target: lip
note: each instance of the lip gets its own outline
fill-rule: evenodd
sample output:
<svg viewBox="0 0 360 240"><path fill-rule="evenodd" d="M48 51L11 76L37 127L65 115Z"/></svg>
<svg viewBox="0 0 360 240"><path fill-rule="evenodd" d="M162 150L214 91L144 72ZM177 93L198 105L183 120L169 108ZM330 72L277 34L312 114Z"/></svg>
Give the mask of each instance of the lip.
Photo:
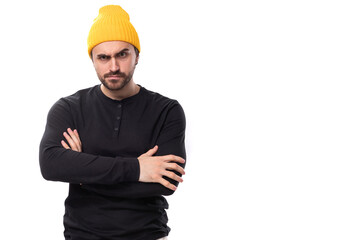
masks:
<svg viewBox="0 0 360 240"><path fill-rule="evenodd" d="M111 76L107 77L107 79L120 79L122 77L118 76Z"/></svg>

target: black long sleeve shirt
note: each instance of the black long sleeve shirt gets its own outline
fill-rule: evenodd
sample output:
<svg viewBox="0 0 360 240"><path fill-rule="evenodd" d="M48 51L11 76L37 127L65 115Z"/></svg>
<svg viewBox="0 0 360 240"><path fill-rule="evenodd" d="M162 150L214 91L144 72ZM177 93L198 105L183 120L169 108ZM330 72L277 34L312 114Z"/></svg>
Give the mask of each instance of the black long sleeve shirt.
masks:
<svg viewBox="0 0 360 240"><path fill-rule="evenodd" d="M160 147L155 155L161 156L171 154L186 158L184 142L185 134L185 118L183 110L179 103L175 100L170 99L141 87L138 94L120 101L110 99L103 94L98 84L97 86L79 91L71 96L61 99L55 103L49 112L44 135L40 144L40 166L43 177L47 180L69 182L69 193L65 202L64 233L66 239L77 240L129 239L154 240L168 235L170 229L167 225L167 218L166 211L168 204L163 195L169 195L174 192L157 183L144 183L138 182L140 171L138 157L156 145ZM82 144L82 152L64 149L60 143L67 128L76 129L79 133ZM176 186L178 182L172 181Z"/></svg>

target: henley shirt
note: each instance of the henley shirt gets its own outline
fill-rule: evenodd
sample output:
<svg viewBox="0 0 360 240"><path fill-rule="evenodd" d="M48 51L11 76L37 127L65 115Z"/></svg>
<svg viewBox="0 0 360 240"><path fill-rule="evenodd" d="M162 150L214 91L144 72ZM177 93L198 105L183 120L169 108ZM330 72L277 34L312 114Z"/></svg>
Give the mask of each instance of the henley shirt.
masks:
<svg viewBox="0 0 360 240"><path fill-rule="evenodd" d="M111 99L103 94L99 85L82 90L70 96L60 99L53 105L48 114L46 128L40 144L40 166L43 177L48 180L65 182L69 183L69 193L65 201L64 232L65 239L78 240L99 240L109 239L154 240L168 235L170 229L167 225L167 216L166 211L168 204L164 196L171 195L173 191L157 183L143 183L138 181L140 172L138 157L156 145L159 147L155 155L160 156L173 154L186 159L185 146L185 117L182 107L178 102L146 89L140 86L140 91L135 95L119 101ZM78 152L62 147L63 134L68 128L77 129L82 143L82 152ZM177 186L177 182L164 177Z"/></svg>

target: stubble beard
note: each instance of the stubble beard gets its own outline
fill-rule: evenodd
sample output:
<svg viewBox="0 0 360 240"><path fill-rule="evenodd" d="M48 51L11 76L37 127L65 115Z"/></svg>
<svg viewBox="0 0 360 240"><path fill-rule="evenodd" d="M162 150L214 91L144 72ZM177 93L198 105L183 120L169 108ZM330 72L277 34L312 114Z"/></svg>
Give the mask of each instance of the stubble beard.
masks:
<svg viewBox="0 0 360 240"><path fill-rule="evenodd" d="M107 73L108 74L104 74L104 76L99 76L101 75L97 74L99 79L104 86L106 88L111 91L118 91L123 89L131 80L133 76L134 72L134 70L128 74L128 75L124 73L119 71ZM120 79L112 80L105 79L112 76L116 76L121 78Z"/></svg>

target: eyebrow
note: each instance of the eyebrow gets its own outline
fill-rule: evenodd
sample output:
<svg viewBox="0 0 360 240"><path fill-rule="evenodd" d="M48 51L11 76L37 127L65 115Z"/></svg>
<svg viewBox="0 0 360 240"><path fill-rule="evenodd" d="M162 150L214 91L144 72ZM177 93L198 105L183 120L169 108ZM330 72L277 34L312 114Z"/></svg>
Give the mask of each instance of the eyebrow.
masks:
<svg viewBox="0 0 360 240"><path fill-rule="evenodd" d="M127 48L125 48L115 54L115 56L121 54L119 53L128 52L131 51ZM103 53L99 53L98 55L97 53L97 58L102 57L110 57L110 55Z"/></svg>
<svg viewBox="0 0 360 240"><path fill-rule="evenodd" d="M97 58L104 57L108 57L110 56L102 53L96 55Z"/></svg>
<svg viewBox="0 0 360 240"><path fill-rule="evenodd" d="M131 51L127 48L123 49L114 55L117 55L124 52L127 52Z"/></svg>

